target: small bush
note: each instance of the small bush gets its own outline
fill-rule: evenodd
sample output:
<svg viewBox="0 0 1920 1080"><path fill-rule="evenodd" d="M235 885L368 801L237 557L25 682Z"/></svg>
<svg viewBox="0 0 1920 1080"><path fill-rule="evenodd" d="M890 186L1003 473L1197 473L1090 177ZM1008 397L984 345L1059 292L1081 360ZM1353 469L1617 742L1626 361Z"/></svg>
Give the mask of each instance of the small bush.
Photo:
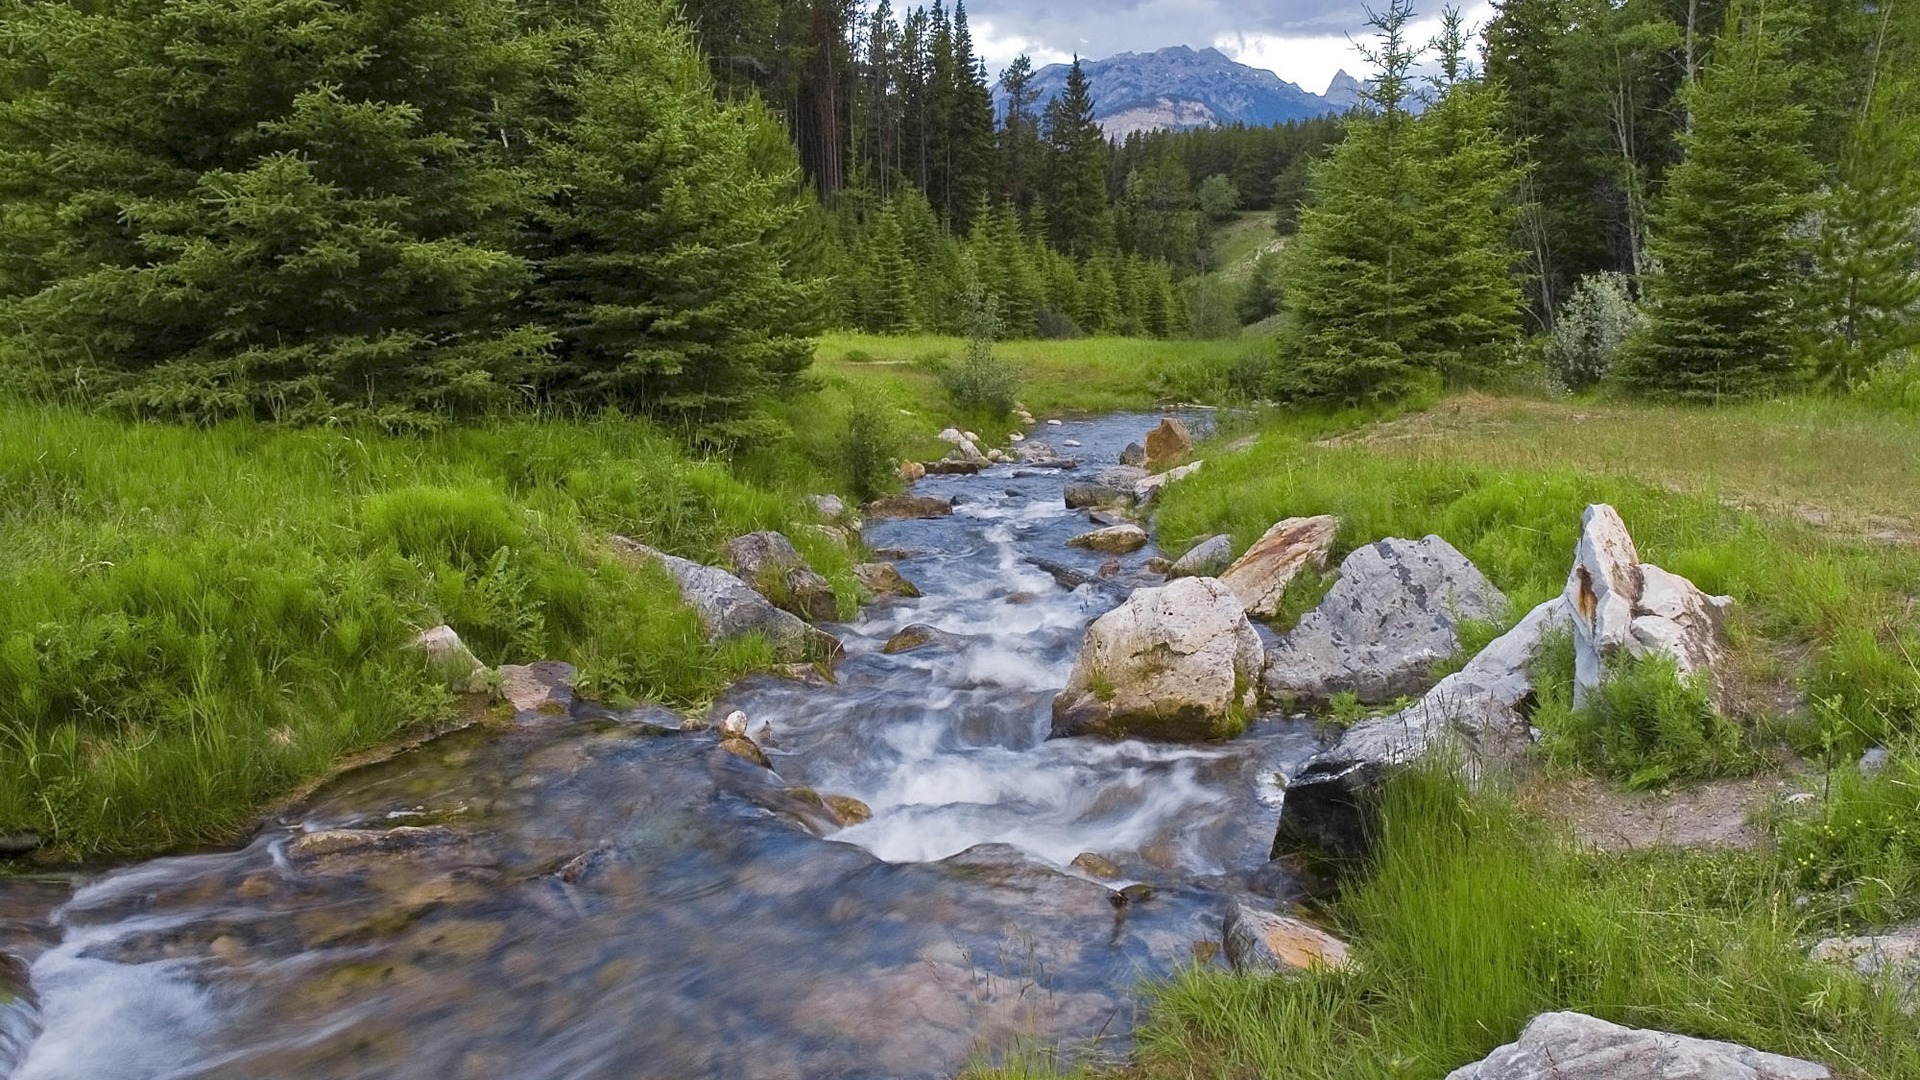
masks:
<svg viewBox="0 0 1920 1080"><path fill-rule="evenodd" d="M1036 330L1038 337L1044 340L1069 340L1081 338L1084 334L1069 314L1053 308L1042 308L1036 315Z"/></svg>
<svg viewBox="0 0 1920 1080"><path fill-rule="evenodd" d="M1571 706L1572 635L1562 633L1549 641L1534 672L1541 699L1532 722L1544 732L1548 756L1558 763L1594 769L1635 789L1655 788L1672 782L1728 775L1751 763L1739 728L1715 711L1704 675L1682 678L1670 657L1654 656L1628 663L1610 675L1585 706Z"/></svg>
<svg viewBox="0 0 1920 1080"><path fill-rule="evenodd" d="M1583 277L1559 312L1545 346L1545 358L1550 376L1561 386L1574 392L1599 384L1609 375L1625 344L1644 319L1631 295L1629 278L1619 273L1603 272Z"/></svg>
<svg viewBox="0 0 1920 1080"><path fill-rule="evenodd" d="M997 300L976 283L967 293L965 315L967 338L966 351L961 361L941 373L942 381L955 404L963 410L1003 416L1014 410L1018 391L1018 380L1013 367L995 356L993 346L1000 330Z"/></svg>
<svg viewBox="0 0 1920 1080"><path fill-rule="evenodd" d="M839 440L840 463L851 493L862 503L873 500L890 488L893 477L893 462L898 453L899 439L884 411L872 402L856 401L849 412Z"/></svg>

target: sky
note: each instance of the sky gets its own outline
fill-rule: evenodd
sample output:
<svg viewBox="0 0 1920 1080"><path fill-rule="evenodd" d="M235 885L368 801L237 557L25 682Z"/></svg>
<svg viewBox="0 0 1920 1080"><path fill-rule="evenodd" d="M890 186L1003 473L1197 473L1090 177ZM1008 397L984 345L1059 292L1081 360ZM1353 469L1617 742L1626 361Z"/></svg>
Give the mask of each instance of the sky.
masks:
<svg viewBox="0 0 1920 1080"><path fill-rule="evenodd" d="M1036 67L1069 61L1075 53L1088 58L1103 58L1126 51L1148 52L1172 45L1211 46L1241 63L1268 69L1312 92L1322 92L1339 69L1364 79L1368 68L1348 38L1367 39L1366 15L1359 0L1051 0L1043 5L1012 0L968 0L967 8L976 50L983 55L992 78L1021 51L1031 56ZM1408 37L1417 43L1430 39L1438 29L1438 4L1428 16L1423 5ZM1489 1L1461 3L1468 26L1483 25L1493 14Z"/></svg>

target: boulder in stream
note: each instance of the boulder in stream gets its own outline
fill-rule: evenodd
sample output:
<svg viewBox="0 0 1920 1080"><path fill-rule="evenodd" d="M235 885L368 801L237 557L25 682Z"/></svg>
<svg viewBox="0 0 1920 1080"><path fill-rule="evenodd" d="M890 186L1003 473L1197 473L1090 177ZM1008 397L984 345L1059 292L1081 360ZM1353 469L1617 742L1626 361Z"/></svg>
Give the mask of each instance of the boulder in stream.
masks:
<svg viewBox="0 0 1920 1080"><path fill-rule="evenodd" d="M684 601L697 612L705 636L711 641L732 640L759 633L772 646L776 660L787 663L837 661L842 652L841 642L791 614L776 607L738 577L722 569L671 556L624 537L614 537L615 546L625 554L658 562L675 580Z"/></svg>
<svg viewBox="0 0 1920 1080"><path fill-rule="evenodd" d="M1056 735L1136 736L1172 740L1226 739L1241 732L1255 700L1255 686L1263 657L1259 638L1227 586L1213 578L1184 578L1160 587L1141 589L1091 624L1067 685L1053 702L1053 730Z"/></svg>
<svg viewBox="0 0 1920 1080"><path fill-rule="evenodd" d="M723 547L723 556L736 575L780 608L810 621L830 621L837 615L837 603L830 583L811 568L786 536L776 531L759 531L734 538Z"/></svg>
<svg viewBox="0 0 1920 1080"><path fill-rule="evenodd" d="M1109 554L1127 554L1137 551L1146 546L1148 539L1146 532L1136 524L1118 524L1076 535L1066 541L1068 546Z"/></svg>
<svg viewBox="0 0 1920 1080"><path fill-rule="evenodd" d="M1191 433L1185 424L1177 418L1166 417L1147 434L1145 444L1144 466L1154 468L1177 463L1192 451L1194 443Z"/></svg>
<svg viewBox="0 0 1920 1080"><path fill-rule="evenodd" d="M1093 482L1068 484L1063 491L1064 505L1070 509L1086 509L1130 506L1135 502L1131 488Z"/></svg>
<svg viewBox="0 0 1920 1080"><path fill-rule="evenodd" d="M868 517L874 521L919 519L931 519L951 516L953 509L949 501L926 496L912 496L899 495L884 497L868 504L866 510Z"/></svg>
<svg viewBox="0 0 1920 1080"><path fill-rule="evenodd" d="M1695 1080L1831 1080L1832 1073L1822 1065L1729 1043L1623 1026L1573 1011L1540 1014L1528 1023L1515 1042L1496 1049L1483 1060L1452 1071L1446 1080Z"/></svg>
<svg viewBox="0 0 1920 1080"><path fill-rule="evenodd" d="M927 624L915 623L907 626L897 632L883 645L882 652L886 655L897 655L936 646L948 651L956 651L965 647L967 639L959 635L947 632Z"/></svg>
<svg viewBox="0 0 1920 1080"><path fill-rule="evenodd" d="M1232 540L1229 535L1220 534L1198 542L1172 564L1166 575L1171 579L1189 577L1206 577L1219 576L1232 562Z"/></svg>
<svg viewBox="0 0 1920 1080"><path fill-rule="evenodd" d="M895 564L891 562L857 563L852 569L855 578L869 595L878 598L919 598L922 594L919 588L903 577Z"/></svg>
<svg viewBox="0 0 1920 1080"><path fill-rule="evenodd" d="M1267 618L1274 617L1287 587L1303 569L1323 567L1338 530L1337 518L1322 516L1283 519L1275 524L1219 577L1232 590L1249 616Z"/></svg>
<svg viewBox="0 0 1920 1080"><path fill-rule="evenodd" d="M1270 649L1263 687L1268 698L1291 707L1323 703L1341 692L1353 692L1362 703L1381 703L1424 691L1432 682L1432 665L1458 653L1460 620L1496 618L1505 610L1506 599L1469 560L1440 537L1430 535L1417 542L1392 537L1355 550L1340 564L1338 579L1320 603Z"/></svg>

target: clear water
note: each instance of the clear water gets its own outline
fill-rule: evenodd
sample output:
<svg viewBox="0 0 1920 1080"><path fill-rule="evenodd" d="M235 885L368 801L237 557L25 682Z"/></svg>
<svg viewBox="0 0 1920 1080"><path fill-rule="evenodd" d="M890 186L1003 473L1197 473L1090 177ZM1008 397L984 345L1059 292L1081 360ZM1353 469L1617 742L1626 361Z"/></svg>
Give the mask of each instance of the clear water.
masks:
<svg viewBox="0 0 1920 1080"><path fill-rule="evenodd" d="M1265 860L1278 810L1275 778L1315 748L1309 727L1268 719L1231 744L1202 746L1048 739L1051 697L1065 681L1086 625L1134 587L1156 583L1140 551L1107 579L1069 591L1028 559L1046 559L1093 574L1105 558L1063 546L1088 520L1062 506L1062 485L1112 463L1156 418L1118 415L1035 432L1086 463L1075 473L1000 466L973 477L929 477L916 492L963 499L952 519L871 524L868 543L912 552L899 566L927 595L868 608L858 623L832 628L848 646L837 684L821 688L759 676L729 691L714 712L747 711L767 747L774 774L718 750L714 735L670 732L655 709L617 715L583 704L571 716L502 732L465 731L336 780L242 849L128 865L50 897L44 885L0 880L0 949L28 961L31 994L0 1006L0 1075L22 1080L206 1077L630 1078L943 1076L1016 1045L1095 1055L1126 1051L1141 980L1169 974L1218 937L1223 894L1271 887ZM452 839L397 853L289 859L286 843L301 828L444 824ZM836 832L786 789L796 785L864 800L873 819ZM884 656L886 639L913 622L962 636L961 645ZM1099 853L1124 871L1116 881L1095 881L1069 865L1080 852ZM1114 889L1138 881L1154 888L1151 898L1116 906Z"/></svg>

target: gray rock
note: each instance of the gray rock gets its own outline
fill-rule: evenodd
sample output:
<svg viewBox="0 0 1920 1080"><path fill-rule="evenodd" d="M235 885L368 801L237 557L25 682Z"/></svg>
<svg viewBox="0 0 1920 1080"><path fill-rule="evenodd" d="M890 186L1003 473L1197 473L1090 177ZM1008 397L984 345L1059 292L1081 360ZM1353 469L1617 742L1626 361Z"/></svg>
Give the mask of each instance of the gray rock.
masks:
<svg viewBox="0 0 1920 1080"><path fill-rule="evenodd" d="M1865 979L1885 981L1896 995L1903 1010L1910 1015L1920 1013L1920 921L1889 929L1877 935L1832 937L1820 941L1809 954L1814 961L1849 967Z"/></svg>
<svg viewBox="0 0 1920 1080"><path fill-rule="evenodd" d="M1166 487L1199 472L1205 462L1195 461L1142 479L1135 484L1133 489L1136 500L1143 506L1156 501Z"/></svg>
<svg viewBox="0 0 1920 1080"><path fill-rule="evenodd" d="M1189 577L1214 577L1223 572L1232 562L1232 541L1229 535L1222 534L1200 541L1174 562L1167 575L1171 579Z"/></svg>
<svg viewBox="0 0 1920 1080"><path fill-rule="evenodd" d="M1863 753L1858 763L1858 769L1863 775L1872 776L1882 772L1891 760L1888 750L1883 747L1873 747Z"/></svg>
<svg viewBox="0 0 1920 1080"><path fill-rule="evenodd" d="M1064 505L1070 509L1082 509L1131 506L1134 502L1134 497L1130 486L1122 487L1097 483L1074 483L1066 486L1063 493Z"/></svg>
<svg viewBox="0 0 1920 1080"><path fill-rule="evenodd" d="M1135 485L1150 475L1145 469L1126 465L1113 465L1101 469L1093 476L1093 482L1100 485L1116 488L1131 493Z"/></svg>
<svg viewBox="0 0 1920 1080"><path fill-rule="evenodd" d="M1505 608L1506 599L1471 562L1439 536L1429 536L1417 542L1392 537L1355 550L1341 563L1338 580L1322 601L1270 650L1263 687L1270 699L1292 706L1324 703L1337 693L1352 692L1363 702L1379 703L1422 692L1431 684L1431 666L1458 653L1460 620L1496 618Z"/></svg>
<svg viewBox="0 0 1920 1080"><path fill-rule="evenodd" d="M1454 743L1470 757L1498 757L1520 752L1529 742L1527 726L1518 709L1534 690L1529 666L1549 631L1568 625L1573 617L1561 597L1543 603L1472 659L1462 670L1440 681L1413 706L1394 715L1365 721L1350 727L1335 746L1314 756L1287 782L1273 856L1303 856L1338 872L1365 860L1375 807L1388 775L1442 744Z"/></svg>
<svg viewBox="0 0 1920 1080"><path fill-rule="evenodd" d="M17 832L0 833L0 858L20 858L31 854L42 846L43 838L37 833L23 831Z"/></svg>
<svg viewBox="0 0 1920 1080"><path fill-rule="evenodd" d="M893 635L883 646L882 653L888 655L897 655L935 646L952 652L966 647L967 638L925 624L915 623L904 628Z"/></svg>
<svg viewBox="0 0 1920 1080"><path fill-rule="evenodd" d="M487 668L471 651L450 626L443 624L418 632L411 645L422 650L436 670L444 673L450 688L461 693L484 693L488 688L489 677Z"/></svg>
<svg viewBox="0 0 1920 1080"><path fill-rule="evenodd" d="M836 662L843 651L840 641L775 606L739 578L726 571L662 553L628 538L614 537L616 546L625 553L657 562L676 580L683 600L697 612L705 636L711 641L733 640L755 634L762 635L773 648L776 660L788 663L808 661Z"/></svg>
<svg viewBox="0 0 1920 1080"><path fill-rule="evenodd" d="M809 501L816 513L825 519L830 521L840 519L847 514L848 508L844 501L836 495L829 493L812 495Z"/></svg>
<svg viewBox="0 0 1920 1080"><path fill-rule="evenodd" d="M725 560L736 575L780 608L811 621L830 621L837 615L837 603L831 585L808 565L786 536L775 531L759 531L738 537L728 542L723 549Z"/></svg>
<svg viewBox="0 0 1920 1080"><path fill-rule="evenodd" d="M1118 460L1122 465L1135 466L1144 466L1146 458L1145 446L1136 442L1127 445L1120 453Z"/></svg>
<svg viewBox="0 0 1920 1080"><path fill-rule="evenodd" d="M1446 1080L1783 1080L1831 1080L1832 1073L1824 1066L1728 1043L1622 1026L1579 1013L1558 1012L1541 1014L1528 1023L1516 1042L1497 1049L1482 1061L1454 1070Z"/></svg>
<svg viewBox="0 0 1920 1080"><path fill-rule="evenodd" d="M1110 554L1126 554L1137 551L1148 543L1148 535L1139 526L1130 524L1119 524L1077 535L1066 541L1068 546Z"/></svg>
<svg viewBox="0 0 1920 1080"><path fill-rule="evenodd" d="M1564 595L1574 615L1576 666L1574 701L1578 705L1603 682L1605 665L1617 654L1625 652L1632 639L1633 609L1640 600L1641 584L1638 555L1632 539L1618 513L1610 505L1590 505L1582 516L1582 531Z"/></svg>
<svg viewBox="0 0 1920 1080"><path fill-rule="evenodd" d="M1230 591L1215 578L1185 578L1160 587L1136 590L1120 605L1091 624L1067 685L1053 702L1053 731L1065 735L1093 734L1184 740L1215 739L1238 735L1254 702L1254 684L1262 658L1260 640Z"/></svg>
<svg viewBox="0 0 1920 1080"><path fill-rule="evenodd" d="M1228 962L1237 972L1266 974L1316 970L1344 971L1350 962L1346 943L1316 926L1299 919L1283 916L1242 899L1230 902L1223 921L1223 946Z"/></svg>

